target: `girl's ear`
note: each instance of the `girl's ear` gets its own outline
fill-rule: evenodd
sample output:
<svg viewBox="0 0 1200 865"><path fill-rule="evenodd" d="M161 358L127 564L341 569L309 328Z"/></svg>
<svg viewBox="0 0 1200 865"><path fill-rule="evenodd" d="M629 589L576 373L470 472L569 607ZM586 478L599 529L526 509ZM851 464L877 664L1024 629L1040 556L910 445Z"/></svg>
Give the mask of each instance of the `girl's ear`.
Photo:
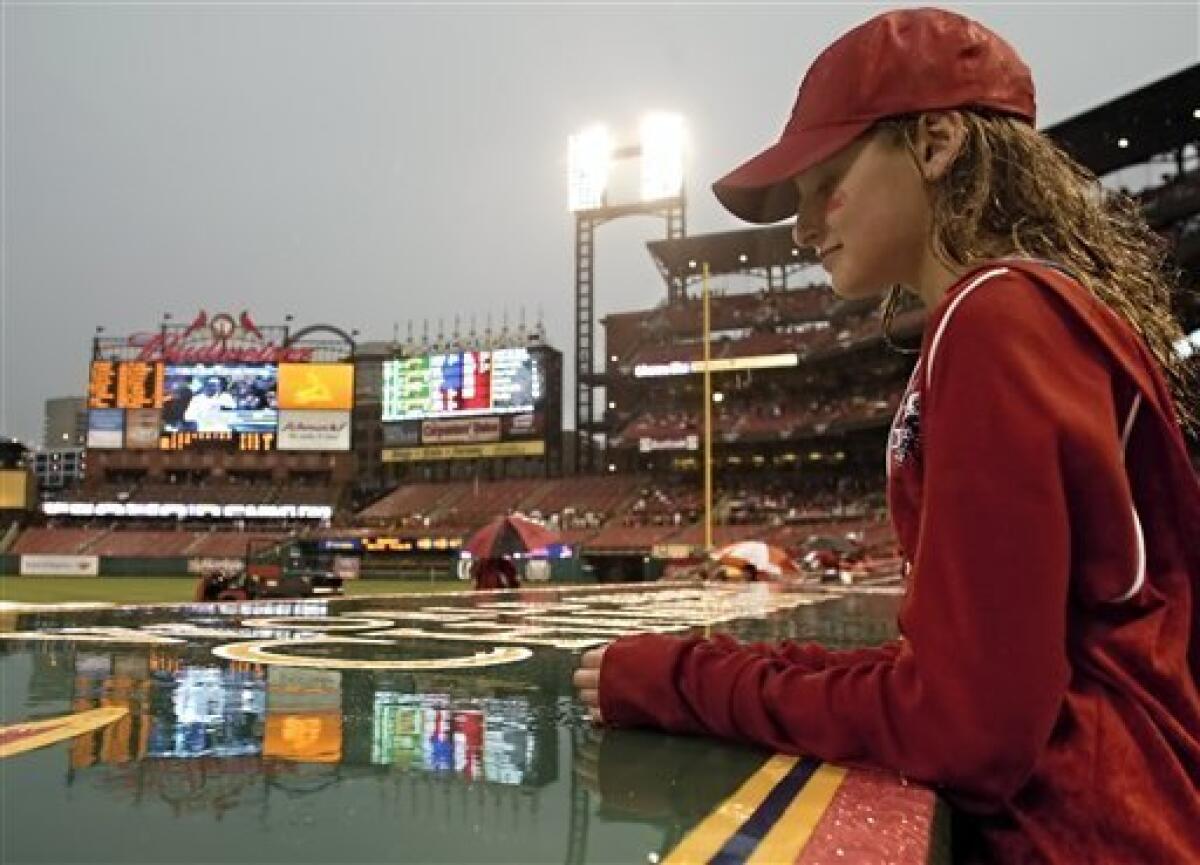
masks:
<svg viewBox="0 0 1200 865"><path fill-rule="evenodd" d="M967 134L962 115L955 111L942 112L929 112L921 115L917 124L915 147L918 167L926 182L934 183L947 173L964 146Z"/></svg>

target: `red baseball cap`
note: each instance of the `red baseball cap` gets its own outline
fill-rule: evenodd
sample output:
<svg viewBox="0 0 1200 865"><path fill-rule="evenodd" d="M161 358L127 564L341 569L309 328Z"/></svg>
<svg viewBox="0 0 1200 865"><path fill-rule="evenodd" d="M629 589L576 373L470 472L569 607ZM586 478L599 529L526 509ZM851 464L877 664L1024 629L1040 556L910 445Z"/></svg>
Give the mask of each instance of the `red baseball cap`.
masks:
<svg viewBox="0 0 1200 865"><path fill-rule="evenodd" d="M1034 124L1036 112L1035 91L1030 70L1008 43L979 23L952 12L931 8L913 8L886 12L847 32L816 58L801 83L793 110L778 142L713 184L713 191L724 206L741 219L756 223L772 223L794 215L798 201L792 178L850 144L879 120L894 116L955 108L981 108L1012 115Z"/></svg>

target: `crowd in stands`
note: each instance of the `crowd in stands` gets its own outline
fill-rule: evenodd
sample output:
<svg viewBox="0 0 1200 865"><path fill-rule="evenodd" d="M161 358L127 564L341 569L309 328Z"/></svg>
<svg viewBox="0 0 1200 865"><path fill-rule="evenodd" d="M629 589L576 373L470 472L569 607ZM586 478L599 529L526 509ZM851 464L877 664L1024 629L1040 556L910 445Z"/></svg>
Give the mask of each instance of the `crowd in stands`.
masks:
<svg viewBox="0 0 1200 865"><path fill-rule="evenodd" d="M802 359L814 359L827 353L840 353L858 344L877 341L881 334L881 313L878 308L836 322L826 317L799 314L787 305L771 306L755 303L757 312L731 323L714 320L711 326L712 338L709 357L717 360L796 352ZM618 363L618 371L627 374L640 365L699 361L703 351L699 331L685 336L673 328L662 328ZM895 329L904 332L918 329L926 316L923 308L912 307L896 318ZM784 292L767 295L771 297L793 294ZM821 301L828 313L829 302Z"/></svg>
<svg viewBox="0 0 1200 865"><path fill-rule="evenodd" d="M836 300L830 287L823 283L810 283L801 287L725 294L718 286L710 298L710 329L717 331L756 326L770 326L789 322L827 318ZM663 305L648 313L640 313L639 327L649 338L662 339L698 334L702 327L702 302L700 296L689 296L682 301Z"/></svg>
<svg viewBox="0 0 1200 865"><path fill-rule="evenodd" d="M443 531L474 528L499 513L517 511L545 521L554 528L562 530L593 529L599 527L630 494L633 484L631 479L607 476L588 479L584 484L574 479L518 479L488 482L467 481L405 484L359 513L357 521L365 525L387 525L398 529Z"/></svg>
<svg viewBox="0 0 1200 865"><path fill-rule="evenodd" d="M861 424L870 421L888 422L899 406L902 385L889 383L883 391L862 386L847 394L822 397L811 395L803 399L798 395L757 392L729 393L713 408L714 435L723 442L770 440L777 441L809 432L820 434L833 427ZM636 414L614 437L614 445L636 445L641 439L672 440L701 433L700 410L679 408L684 399L681 395L675 402Z"/></svg>
<svg viewBox="0 0 1200 865"><path fill-rule="evenodd" d="M621 518L621 524L628 527L637 526L678 526L692 523L699 518L703 505L703 498L695 483L670 485L653 485L640 488L636 499L628 510Z"/></svg>
<svg viewBox="0 0 1200 865"><path fill-rule="evenodd" d="M878 516L886 510L883 491L878 479L867 479L845 474L802 485L769 481L755 484L743 483L736 485L724 498L722 506L728 524L767 524L775 526L810 522L833 518Z"/></svg>
<svg viewBox="0 0 1200 865"><path fill-rule="evenodd" d="M1163 225L1200 209L1200 170L1194 168L1189 171L1163 176L1161 185L1141 191L1137 196L1151 225Z"/></svg>
<svg viewBox="0 0 1200 865"><path fill-rule="evenodd" d="M528 481L404 485L359 515L359 521L425 534L469 530L463 515L475 512L479 524L485 517L483 509L494 507L522 513L541 519L586 550L607 551L645 550L658 543L699 544L703 501L695 480L647 483L644 479L614 475L586 479L542 480L529 492ZM876 553L890 555L895 543L886 519L881 480L833 473L801 483L785 483L750 475L720 478L714 498L715 542L726 543L745 538L761 538L776 543L798 545L814 533L857 534Z"/></svg>

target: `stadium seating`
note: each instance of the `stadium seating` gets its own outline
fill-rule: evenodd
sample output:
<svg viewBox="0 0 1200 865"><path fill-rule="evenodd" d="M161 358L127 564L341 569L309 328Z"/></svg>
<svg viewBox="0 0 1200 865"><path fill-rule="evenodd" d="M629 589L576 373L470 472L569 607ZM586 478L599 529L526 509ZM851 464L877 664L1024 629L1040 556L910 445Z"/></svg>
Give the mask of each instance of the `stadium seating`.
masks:
<svg viewBox="0 0 1200 865"><path fill-rule="evenodd" d="M199 533L190 547L186 551L186 555L198 557L242 557L251 542L276 542L287 536L282 533L274 533L215 531L207 533Z"/></svg>
<svg viewBox="0 0 1200 865"><path fill-rule="evenodd" d="M673 526L631 526L617 524L607 526L585 543L585 550L591 552L648 552L654 544L662 543L678 529Z"/></svg>
<svg viewBox="0 0 1200 865"><path fill-rule="evenodd" d="M549 481L522 503L522 511L552 521L557 514L559 526L563 531L597 529L613 515L636 492L637 480L626 476L613 476L592 477L585 480L567 478Z"/></svg>
<svg viewBox="0 0 1200 865"><path fill-rule="evenodd" d="M185 555L195 539L195 534L188 531L155 531L121 530L107 533L96 542L87 548L87 554L101 556L142 557L164 557Z"/></svg>
<svg viewBox="0 0 1200 865"><path fill-rule="evenodd" d="M436 515L441 525L457 527L467 530L474 529L496 516L519 510L524 510L524 503L537 489L545 484L545 479L512 479L489 482L470 483L460 496Z"/></svg>
<svg viewBox="0 0 1200 865"><path fill-rule="evenodd" d="M461 497L468 486L467 482L434 483L403 484L359 513L355 521L368 525L388 525L408 527L424 527L432 524L432 515L440 509Z"/></svg>
<svg viewBox="0 0 1200 865"><path fill-rule="evenodd" d="M10 552L14 554L52 554L71 555L78 554L88 544L102 535L105 530L92 528L71 528L30 527L24 530L17 538Z"/></svg>

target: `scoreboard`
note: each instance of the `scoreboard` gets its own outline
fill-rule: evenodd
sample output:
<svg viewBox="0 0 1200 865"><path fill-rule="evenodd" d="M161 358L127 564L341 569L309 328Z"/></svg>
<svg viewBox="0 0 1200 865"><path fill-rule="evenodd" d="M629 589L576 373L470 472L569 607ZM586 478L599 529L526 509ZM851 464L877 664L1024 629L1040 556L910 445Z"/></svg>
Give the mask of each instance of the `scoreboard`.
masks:
<svg viewBox="0 0 1200 865"><path fill-rule="evenodd" d="M95 409L113 408L130 409L162 408L164 399L164 368L162 364L137 361L116 362L108 361L94 361L91 366L88 395L88 407Z"/></svg>
<svg viewBox="0 0 1200 865"><path fill-rule="evenodd" d="M354 364L349 362L255 363L238 361L182 363L146 361L93 360L88 374L88 448L177 451L195 448L252 452L275 451L350 451L351 414L354 392Z"/></svg>
<svg viewBox="0 0 1200 865"><path fill-rule="evenodd" d="M524 348L509 348L490 351L469 351L390 360L383 364L383 422L489 414L521 413L535 410L545 393L544 373L536 355Z"/></svg>
<svg viewBox="0 0 1200 865"><path fill-rule="evenodd" d="M117 408L138 409L161 408L164 400L163 384L164 380L164 368L162 364L142 362L124 362L119 364L117 374Z"/></svg>
<svg viewBox="0 0 1200 865"><path fill-rule="evenodd" d="M117 363L108 361L96 361L91 364L88 397L88 408L116 408L116 377Z"/></svg>

